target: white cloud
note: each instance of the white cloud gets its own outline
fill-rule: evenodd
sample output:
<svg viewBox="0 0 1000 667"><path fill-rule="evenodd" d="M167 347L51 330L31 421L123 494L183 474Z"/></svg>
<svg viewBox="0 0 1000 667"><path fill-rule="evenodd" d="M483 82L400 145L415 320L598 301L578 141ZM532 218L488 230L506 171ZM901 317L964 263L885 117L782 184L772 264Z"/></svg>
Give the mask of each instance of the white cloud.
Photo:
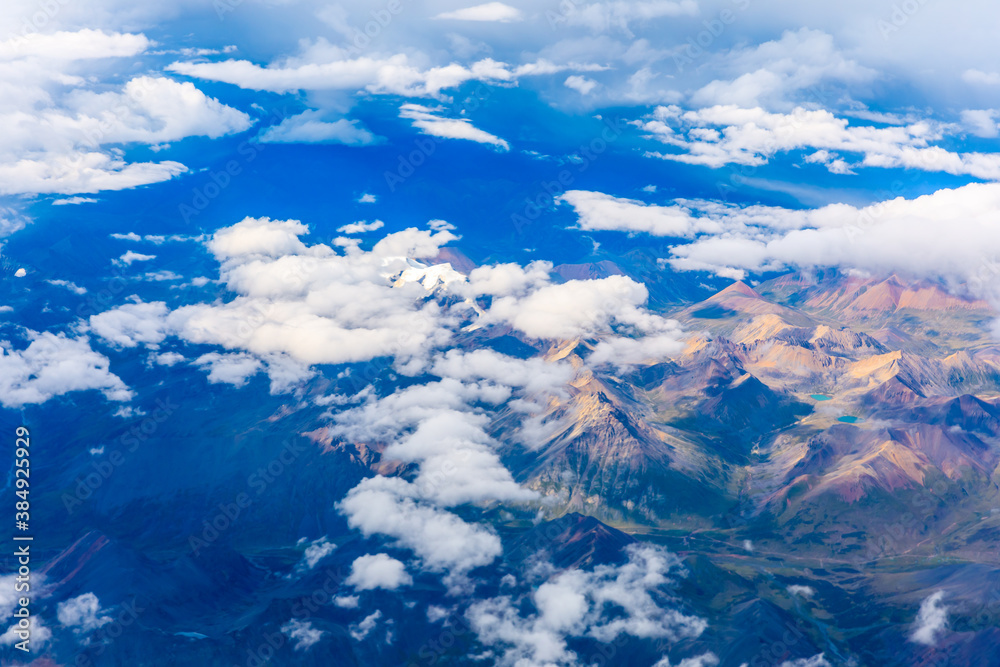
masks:
<svg viewBox="0 0 1000 667"><path fill-rule="evenodd" d="M323 113L319 111L306 111L300 114L283 119L278 125L271 126L262 131L256 139L262 143L300 143L339 144L351 146L363 146L381 143L383 139L375 135L358 121L343 118L332 121L323 120Z"/></svg>
<svg viewBox="0 0 1000 667"><path fill-rule="evenodd" d="M357 641L363 640L376 626L378 621L382 616L381 610L377 610L366 617L359 623L351 626L349 630L352 637Z"/></svg>
<svg viewBox="0 0 1000 667"><path fill-rule="evenodd" d="M300 222L295 220L281 221L273 221L268 218L247 218L235 225L218 230L209 240L207 244L210 251L221 261L242 256L261 255L272 257L306 252L306 246L299 240L300 236L308 233L308 228Z"/></svg>
<svg viewBox="0 0 1000 667"><path fill-rule="evenodd" d="M19 600L22 596L15 588L17 581L18 573L12 573L12 574L0 576L0 621L4 621L12 617L14 612L19 607ZM40 589L45 580L44 575L39 575L40 580L35 582Z"/></svg>
<svg viewBox="0 0 1000 667"><path fill-rule="evenodd" d="M303 558L299 567L302 569L312 569L323 559L330 555L337 548L335 544L328 541L325 537L321 537L309 544L303 552Z"/></svg>
<svg viewBox="0 0 1000 667"><path fill-rule="evenodd" d="M185 357L180 354L172 352L168 352L155 355L151 357L152 361L159 365L167 366L169 367L185 361Z"/></svg>
<svg viewBox="0 0 1000 667"><path fill-rule="evenodd" d="M574 280L559 284L548 284L539 287L524 297L504 296L495 299L483 320L504 322L532 337L546 339L569 339L599 333L609 334L617 331L658 334L676 328L676 322L651 314L642 307L649 295L645 286L624 276L612 276L595 280Z"/></svg>
<svg viewBox="0 0 1000 667"><path fill-rule="evenodd" d="M120 266L129 266L135 262L143 262L152 260L156 258L156 255L148 255L134 252L130 250L125 253L113 262Z"/></svg>
<svg viewBox="0 0 1000 667"><path fill-rule="evenodd" d="M994 138L1000 135L1000 124L998 121L1000 114L997 110L989 109L985 110L964 110L961 114L962 124L975 136L987 138Z"/></svg>
<svg viewBox="0 0 1000 667"><path fill-rule="evenodd" d="M299 90L366 90L372 93L385 93L405 96L438 97L441 92L471 80L492 81L512 81L513 75L504 64L486 58L466 66L453 63L445 66L423 69L414 65L405 53L382 58L364 57L346 58L345 53L321 41L297 59L290 59L281 64L263 67L245 60L194 63L178 62L169 65L166 69L184 75L210 80L231 83L247 89L284 93Z"/></svg>
<svg viewBox="0 0 1000 667"><path fill-rule="evenodd" d="M45 280L49 284L58 287L64 287L74 294L86 294L87 290L74 283L67 280Z"/></svg>
<svg viewBox="0 0 1000 667"><path fill-rule="evenodd" d="M50 203L54 206L67 205L77 205L85 203L97 203L98 199L76 196L67 198L54 200Z"/></svg>
<svg viewBox="0 0 1000 667"><path fill-rule="evenodd" d="M453 231L458 229L453 225L444 220L439 219L429 220L427 224L429 228L435 231Z"/></svg>
<svg viewBox="0 0 1000 667"><path fill-rule="evenodd" d="M7 129L0 137L0 194L25 194L44 193L75 194L124 189L166 180L186 171L187 167L175 161L127 163L121 148L103 149L107 145L136 143L158 145L192 136L217 137L246 129L250 124L249 116L206 96L192 84L155 76L137 76L126 80L119 90L107 90L96 76L81 76L98 69L93 59L120 58L141 54L149 44L146 36L85 29L14 38L0 43L0 120ZM78 197L52 202L56 204L83 203L93 199Z"/></svg>
<svg viewBox="0 0 1000 667"><path fill-rule="evenodd" d="M57 604L57 618L64 627L70 628L79 633L87 633L112 622L112 618L108 616L101 616L101 609L99 600L95 594L87 593Z"/></svg>
<svg viewBox="0 0 1000 667"><path fill-rule="evenodd" d="M14 350L8 342L0 342L0 403L9 408L17 408L23 405L42 403L54 397L75 391L100 390L108 400L125 401L132 399L132 394L120 379L109 371L110 361L104 356L92 350L86 338L73 339L47 332L40 333L28 331L31 342L24 350Z"/></svg>
<svg viewBox="0 0 1000 667"><path fill-rule="evenodd" d="M212 383L222 383L231 384L238 387L245 385L249 378L258 373L262 365L259 360L250 355L244 354L221 354L212 352L202 355L195 360L195 364L209 368L208 381Z"/></svg>
<svg viewBox="0 0 1000 667"><path fill-rule="evenodd" d="M392 590L412 584L412 577L406 572L405 565L400 561L383 554L361 556L352 563L351 573L346 580L347 584L353 586L359 590L370 590L378 588Z"/></svg>
<svg viewBox="0 0 1000 667"><path fill-rule="evenodd" d="M494 135L473 126L471 120L466 118L445 118L435 114L443 109L439 107L432 108L416 104L403 104L400 109L400 117L411 120L414 126L429 135L445 138L470 140L479 143L489 144L502 151L507 151L511 148L508 142Z"/></svg>
<svg viewBox="0 0 1000 667"><path fill-rule="evenodd" d="M492 22L511 22L524 20L522 12L518 9L500 2L491 2L439 14L433 18L467 21Z"/></svg>
<svg viewBox="0 0 1000 667"><path fill-rule="evenodd" d="M863 207L835 204L808 211L786 211L782 209L747 210L741 215L720 216L720 228L715 234L698 237L693 244L673 246L669 262L675 269L712 271L719 274L748 271L780 270L786 267L842 266L878 274L895 272L915 277L940 278L985 297L997 297L1000 249L1000 184L989 183L942 190L910 200L901 197Z"/></svg>
<svg viewBox="0 0 1000 667"><path fill-rule="evenodd" d="M372 203L376 203L377 199L376 195L369 193L365 193L357 200L359 204L360 203L368 204Z"/></svg>
<svg viewBox="0 0 1000 667"><path fill-rule="evenodd" d="M535 499L536 494L517 485L495 452L497 445L485 430L489 420L471 406L500 405L512 395L512 385L521 385L529 393L559 391L575 372L569 364L550 364L540 359L518 360L486 350L464 353L453 350L432 362L432 371L443 379L400 390L383 398L368 397L362 404L337 413L329 434L348 441L389 442L381 454L385 460L418 464L412 481L383 477L364 480L338 505L351 526L368 535L376 533L392 537L397 545L412 550L428 570L445 573L447 584L454 589L461 588L470 569L491 563L501 552L500 541L490 527L467 522L446 509L460 504L498 501L517 502Z"/></svg>
<svg viewBox="0 0 1000 667"><path fill-rule="evenodd" d="M36 32L0 41L0 62L32 57L55 61L72 61L77 60L134 56L146 50L152 44L144 35L112 32L108 33L101 30L84 29L75 31L60 31L47 34Z"/></svg>
<svg viewBox="0 0 1000 667"><path fill-rule="evenodd" d="M299 238L309 230L299 222L250 218L217 232L206 242L209 249L222 263L222 281L237 297L225 303L193 303L164 314L164 306L131 304L102 313L91 322L98 334L119 345L160 344L163 332L197 344L212 344L249 354L268 365L270 374L284 359L304 367L394 356L400 365L423 360L450 340L458 317L478 316L477 327L502 322L536 338L572 338L585 335L629 338L609 345L633 360L644 348L651 358L669 347L667 337L676 333L676 323L649 313L643 306L648 295L644 286L622 276L552 285L549 264L483 266L472 271L468 279L444 265L429 268L406 258L435 256L440 246L454 238L446 229L435 233L412 229L388 235L366 252L350 245L340 254L324 244L308 246ZM447 290L468 299L445 308L435 300L426 301L427 290L446 284ZM472 299L480 295L494 295L492 307L478 315ZM414 273L422 275L433 268L446 282L399 278ZM250 373L253 363L241 357L239 367ZM222 358L206 357L205 362L221 362Z"/></svg>
<svg viewBox="0 0 1000 667"><path fill-rule="evenodd" d="M453 349L434 359L430 372L443 378L465 382L479 382L486 381L500 385L521 388L529 394L543 394L560 395L564 388L575 376L575 369L568 363L550 361L538 358L516 359L488 349L479 349L467 352Z"/></svg>
<svg viewBox="0 0 1000 667"><path fill-rule="evenodd" d="M294 651L303 651L307 650L319 642L326 633L313 627L311 621L303 621L296 619L291 619L281 627L281 632L288 636L292 643L292 647Z"/></svg>
<svg viewBox="0 0 1000 667"><path fill-rule="evenodd" d="M678 206L668 206L648 205L640 201L618 198L598 192L571 190L557 198L557 202L570 204L578 216L579 229L590 231L615 231L644 232L659 236L689 236L694 229L697 222L688 210Z"/></svg>
<svg viewBox="0 0 1000 667"><path fill-rule="evenodd" d="M35 612L27 621L29 626L27 638L30 638L30 647L40 647L45 645L51 639L52 633L50 629L44 625L40 617ZM8 628L0 637L0 645L12 646L22 641L26 638L23 630L17 622Z"/></svg>
<svg viewBox="0 0 1000 667"><path fill-rule="evenodd" d="M248 129L252 123L248 115L225 105L206 95L189 82L179 82L163 77L141 76L128 80L121 93L79 91L68 97L71 110L84 116L79 121L79 128L86 143L91 143L96 139L103 143L117 143L134 142L153 144L175 141L192 136L205 136L214 138Z"/></svg>
<svg viewBox="0 0 1000 667"><path fill-rule="evenodd" d="M836 47L831 36L821 31L804 28L796 31L785 31L780 40L771 41L750 47L735 49L721 56L718 63L719 68L739 73L731 80L718 79L707 84L691 95L691 103L696 106L729 105L744 107L754 107L760 105L782 105L805 89L810 101L814 101L808 93L826 80L834 80L853 85L874 80L876 72L844 57ZM824 96L832 95L825 91Z"/></svg>
<svg viewBox="0 0 1000 667"><path fill-rule="evenodd" d="M947 616L949 607L943 603L944 591L937 591L929 596L922 602L910 637L911 641L929 646L936 645L941 635L947 628L948 621Z"/></svg>
<svg viewBox="0 0 1000 667"><path fill-rule="evenodd" d="M565 86L574 90L575 90L583 95L589 95L599 84L595 81L586 77L578 75L571 75L564 82Z"/></svg>
<svg viewBox="0 0 1000 667"><path fill-rule="evenodd" d="M672 583L669 575L681 569L679 559L661 548L648 545L628 547L629 562L619 566L601 564L591 571L571 570L560 573L538 587L531 596L536 613L525 616L511 597L505 596L474 602L465 614L480 641L499 650L497 665L577 665L577 657L566 645L566 637L588 637L607 644L622 635L673 641L699 636L707 626L704 620L663 605L659 589Z"/></svg>
<svg viewBox="0 0 1000 667"><path fill-rule="evenodd" d="M393 538L399 546L411 549L430 570L461 576L473 568L490 564L502 552L500 540L490 528L466 522L454 514L437 508L431 503L419 500L419 493L416 487L402 479L379 476L365 480L351 490L338 507L348 518L349 525L367 535L380 534Z"/></svg>
<svg viewBox="0 0 1000 667"><path fill-rule="evenodd" d="M821 149L828 151L830 170L844 172L854 168L907 168L969 176L986 180L1000 180L1000 153L956 153L931 144L942 138L941 128L930 122L920 121L903 126L879 127L850 125L827 110L810 110L798 107L788 113L772 113L759 108L743 108L731 105L721 105L685 112L676 107L660 107L638 125L651 136L682 151L675 153L648 151L647 156L716 168L729 164L762 165L777 154L796 150ZM838 161L837 156L842 153L861 156L857 162Z"/></svg>
<svg viewBox="0 0 1000 667"><path fill-rule="evenodd" d="M394 286L391 276L410 266L405 256L436 256L439 247L454 238L448 231L433 233L411 229L384 237L369 252L347 247L342 255L325 245L307 246L298 238L308 230L299 222L249 218L236 225L217 231L206 244L222 263L222 280L237 297L225 303L196 303L178 308L164 318L152 307L143 314L152 321L145 326L148 331L164 330L190 343L219 345L232 351L249 352L266 364L274 382L277 368L304 370L309 365L363 361L380 356L423 357L451 338L451 316L435 302L423 302L426 291L418 282ZM123 318L118 309L113 309L101 319L113 324ZM113 339L120 328L111 326L103 332ZM124 312L130 317L138 313L133 305ZM249 370L250 361L244 359L240 366ZM135 330L140 325L132 323L128 330Z"/></svg>
<svg viewBox="0 0 1000 667"><path fill-rule="evenodd" d="M188 170L184 165L173 161L166 161L159 163L127 163L123 160L98 152L77 152L67 155L48 155L38 158L23 158L11 163L0 163L0 194L53 193L65 194L78 193L93 193L109 190L121 190L168 180Z"/></svg>
<svg viewBox="0 0 1000 667"><path fill-rule="evenodd" d="M500 461L497 442L487 433L491 413L517 394L512 408L526 413L562 392L575 373L571 364L513 358L488 350L443 352L465 318L475 317L477 326L504 324L541 338L598 336L592 363L622 365L660 357L677 348L677 324L645 310L646 287L622 276L553 284L546 262L476 268L467 278L443 264L429 267L408 258L433 256L454 236L444 229L435 233L412 229L387 235L368 251L350 245L340 253L323 244L307 245L300 238L309 230L299 222L249 218L215 233L205 244L221 263L221 280L236 296L228 302L194 303L166 312L164 304L130 303L92 318L91 330L120 345L159 345L164 332L185 342L221 346L229 351L204 353L194 363L210 367L209 380L239 384L264 367L272 377L272 390L286 390L314 364L335 364L392 355L397 371L412 375L431 372L441 378L381 396L364 392L338 401L355 404L330 416L329 436L347 441L383 443L382 459L409 464L410 478L376 476L362 481L337 505L352 527L367 535L378 534L413 552L422 568L443 574L451 591L462 590L470 570L490 563L502 552L499 538L490 527L465 520L450 509L460 505L499 502L532 502L538 494L519 485ZM409 273L446 276L445 282L403 279ZM478 295L492 295L492 304L486 311L472 301Z"/></svg>
<svg viewBox="0 0 1000 667"><path fill-rule="evenodd" d="M89 320L89 329L100 337L117 346L131 348L140 344L155 345L163 341L167 335L165 320L168 310L165 304L161 302L148 303L140 302L128 304L91 316Z"/></svg>
<svg viewBox="0 0 1000 667"><path fill-rule="evenodd" d="M377 230L382 228L385 224L380 220L376 220L371 222L363 221L352 223L337 228L337 233L350 234L358 234Z"/></svg>
<svg viewBox="0 0 1000 667"><path fill-rule="evenodd" d="M788 592L793 595L808 598L812 598L816 593L815 589L810 586L804 585L789 585L787 588Z"/></svg>
<svg viewBox="0 0 1000 667"><path fill-rule="evenodd" d="M1000 84L1000 73L996 72L987 72L973 68L965 70L962 75L962 79L968 83L980 85L986 85L991 86Z"/></svg>

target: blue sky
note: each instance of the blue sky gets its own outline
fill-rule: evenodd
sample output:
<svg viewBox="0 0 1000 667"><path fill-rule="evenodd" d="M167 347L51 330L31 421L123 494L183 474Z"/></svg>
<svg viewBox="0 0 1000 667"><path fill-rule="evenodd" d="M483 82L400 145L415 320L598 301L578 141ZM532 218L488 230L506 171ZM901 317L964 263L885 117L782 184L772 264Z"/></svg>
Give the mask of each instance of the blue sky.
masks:
<svg viewBox="0 0 1000 667"><path fill-rule="evenodd" d="M987 3L965 3L960 9L921 1L805 8L792 3L666 1L457 6L453 3L192 2L137 9L114 3L54 2L49 4L9 3L2 11L11 30L4 54L10 96L3 112L15 126L3 150L7 228L69 217L115 221L115 211L136 212L135 196L145 202L137 224L161 231L209 231L248 214L298 218L317 226L363 216L384 219L389 230L441 217L462 228L471 252L481 254L565 167L574 174L568 189L591 191L637 202L670 206L677 198L799 209L842 203L858 206L994 180L1000 175L1000 157L993 153L1000 118L993 108L999 69L978 18L992 11ZM566 204L549 206L540 225L562 239L559 260L585 258L589 240L569 241L575 213ZM184 211L228 164L239 173L203 209ZM605 126L599 117L619 123L613 142L591 159L586 148ZM948 26L963 30L962 45L931 51L925 45ZM412 154L423 163L407 179L392 181ZM731 263L753 269L764 265L738 256ZM374 206L355 205L365 192L378 198ZM84 200L59 209L53 203Z"/></svg>

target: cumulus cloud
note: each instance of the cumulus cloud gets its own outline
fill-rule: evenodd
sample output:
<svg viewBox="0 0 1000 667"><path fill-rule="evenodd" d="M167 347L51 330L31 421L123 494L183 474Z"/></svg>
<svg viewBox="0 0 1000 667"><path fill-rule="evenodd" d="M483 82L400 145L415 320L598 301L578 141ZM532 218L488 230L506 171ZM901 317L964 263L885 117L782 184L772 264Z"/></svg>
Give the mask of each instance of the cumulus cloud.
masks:
<svg viewBox="0 0 1000 667"><path fill-rule="evenodd" d="M128 163L120 149L104 149L105 145L137 143L157 146L192 136L217 137L249 128L250 117L205 95L192 84L156 76L138 76L126 80L119 90L105 90L96 76L80 76L97 67L90 62L96 59L121 58L141 54L151 42L143 35L86 29L43 34L38 32L0 42L0 91L0 121L8 129L0 138L0 194L56 193L61 194L94 193L104 190L117 190L166 180L186 171L188 167L175 161ZM69 198L56 203L83 203L90 198Z"/></svg>
<svg viewBox="0 0 1000 667"><path fill-rule="evenodd" d="M123 160L106 154L94 152L75 152L67 155L48 155L38 158L24 158L11 163L0 162L0 194L53 193L94 193L107 190L121 190L168 180L188 170L184 165L173 161L166 161L159 163L127 163Z"/></svg>
<svg viewBox="0 0 1000 667"><path fill-rule="evenodd" d="M963 124L970 132L976 136L986 138L994 138L1000 135L1000 112L992 109L986 110L963 110L961 114L961 119Z"/></svg>
<svg viewBox="0 0 1000 667"><path fill-rule="evenodd" d="M499 538L490 528L469 523L450 512L443 511L430 502L418 500L418 490L405 480L380 476L365 480L352 490L337 507L348 516L348 524L366 535L379 534L394 538L398 545L412 550L429 569L461 577L471 569L490 564L502 551Z"/></svg>
<svg viewBox="0 0 1000 667"><path fill-rule="evenodd" d="M30 645L40 647L45 645L52 638L52 632L42 621L37 613L31 616L27 621L29 625L30 639ZM18 622L8 628L0 637L0 645L8 646L12 646L24 640L24 636L21 633L25 631L20 627Z"/></svg>
<svg viewBox="0 0 1000 667"><path fill-rule="evenodd" d="M474 602L467 610L466 616L481 642L500 651L497 665L577 665L577 656L567 646L566 637L588 637L603 643L611 642L622 635L676 641L699 636L707 626L705 620L687 615L667 605L658 589L670 585L681 572L680 559L658 547L632 545L628 552L628 562L621 566L601 565L590 571L571 570L560 573L538 587L531 596L534 613L524 614L518 601L506 596Z"/></svg>
<svg viewBox="0 0 1000 667"><path fill-rule="evenodd" d="M790 585L786 588L790 594L806 598L812 598L816 593L815 589L810 586L804 585Z"/></svg>
<svg viewBox="0 0 1000 667"><path fill-rule="evenodd" d="M337 548L336 544L329 542L326 537L321 537L309 544L304 551L302 561L300 564L300 569L312 569L323 559L330 555Z"/></svg>
<svg viewBox="0 0 1000 667"><path fill-rule="evenodd" d="M84 29L75 31L60 31L49 33L32 32L19 37L12 36L6 40L0 42L0 60L7 61L30 57L37 57L55 61L71 61L76 60L133 56L146 50L152 44L144 35L112 32L106 32L102 30Z"/></svg>
<svg viewBox="0 0 1000 667"><path fill-rule="evenodd" d="M269 374L279 367L289 370L317 364L333 364L368 360L379 356L422 357L451 338L451 317L435 302L425 302L426 289L417 282L395 286L391 277L409 266L406 256L434 256L442 245L455 237L446 231L434 233L412 229L387 236L368 251L348 247L341 255L326 245L306 246L299 237L309 230L299 222L249 218L236 225L219 231L206 241L209 249L222 264L222 280L238 296L225 303L195 303L166 313L163 304L126 305L101 314L93 322L100 334L124 346L132 342L159 343L161 331L192 343L219 345L232 351L250 353L268 365ZM228 363L224 358L206 357L204 362ZM240 366L248 370L251 362L239 357Z"/></svg>
<svg viewBox="0 0 1000 667"><path fill-rule="evenodd" d="M691 96L691 104L701 107L724 104L746 107L781 105L801 90L814 88L822 82L832 80L854 85L873 80L877 72L845 57L835 46L832 36L821 31L804 28L796 31L785 31L780 39L749 47L735 49L719 57L718 68L735 70L739 74L730 80L717 79L700 88Z"/></svg>
<svg viewBox="0 0 1000 667"><path fill-rule="evenodd" d="M222 383L231 384L238 387L245 385L250 377L258 373L262 365L259 360L250 355L238 353L234 354L221 354L212 352L202 355L196 359L195 363L208 369L208 382L213 383Z"/></svg>
<svg viewBox="0 0 1000 667"><path fill-rule="evenodd" d="M138 253L130 250L125 253L113 262L120 266L129 266L136 262L143 262L153 260L157 256Z"/></svg>
<svg viewBox="0 0 1000 667"><path fill-rule="evenodd" d="M502 323L537 338L572 338L581 336L622 337L629 339L608 344L632 360L648 347L649 358L663 355L668 337L676 332L676 323L646 311L646 287L623 276L553 284L549 264L539 262L523 267L511 264L475 268L467 278L444 265L429 267L409 258L435 256L441 246L455 238L446 228L433 232L410 229L387 235L366 252L352 245L337 251L323 244L307 245L301 239L309 230L301 222L248 218L235 225L217 231L205 244L221 263L221 280L237 297L225 303L193 303L168 312L163 303L127 304L91 318L91 329L120 346L157 345L169 334L191 343L219 345L232 353L248 353L267 366L269 373L280 366L303 369L316 364L337 364L390 356L400 363L425 363L433 351L447 345L462 318L476 317L475 328ZM201 364L254 371L251 359L205 356ZM425 296L440 284L467 300L447 306ZM485 312L471 300L485 294L493 299ZM221 369L212 376L223 378ZM360 229L348 226L342 232Z"/></svg>
<svg viewBox="0 0 1000 667"><path fill-rule="evenodd" d="M350 58L321 41L312 51L282 63L263 67L246 60L228 60L220 62L177 62L167 66L168 70L192 77L235 84L243 88L283 93L298 90L366 90L373 93L386 93L404 96L437 97L443 90L455 87L469 80L494 81L510 81L514 76L504 64L488 59L477 61L467 66L456 64L422 69L411 62L411 58L404 53L385 57L365 57Z"/></svg>
<svg viewBox="0 0 1000 667"><path fill-rule="evenodd" d="M575 90L583 95L589 95L599 84L595 81L586 77L578 75L571 75L564 81L564 85L569 88Z"/></svg>
<svg viewBox="0 0 1000 667"><path fill-rule="evenodd" d="M972 184L959 188L942 190L910 200L898 198L862 207L836 204L812 210L792 212L775 211L769 227L754 221L758 212L732 219L716 234L701 236L694 243L672 247L669 263L677 270L704 270L739 278L747 271L779 270L788 267L840 266L879 274L896 272L914 277L941 278L983 296L994 297L1000 246L998 207L1000 203L1000 184Z"/></svg>
<svg viewBox="0 0 1000 667"><path fill-rule="evenodd" d="M500 2L491 2L439 14L434 18L466 21L489 22L510 22L523 20L523 13L518 9Z"/></svg>
<svg viewBox="0 0 1000 667"><path fill-rule="evenodd" d="M405 565L400 561L383 554L359 556L352 564L351 573L345 582L359 590L370 590L378 588L392 590L412 584L412 577L406 572Z"/></svg>
<svg viewBox="0 0 1000 667"><path fill-rule="evenodd" d="M697 223L691 212L679 206L666 206L648 205L640 201L620 198L598 192L571 190L560 196L557 201L571 205L578 217L578 225L580 229L588 231L615 231L644 232L659 236L689 236Z"/></svg>
<svg viewBox="0 0 1000 667"><path fill-rule="evenodd" d="M382 228L385 224L380 220L376 220L371 222L364 221L360 221L348 224L341 227L337 228L337 232L345 234L355 234L364 233L377 230Z"/></svg>
<svg viewBox="0 0 1000 667"><path fill-rule="evenodd" d="M12 617L14 612L19 605L19 600L22 596L15 588L17 576L18 577L17 573L0 576L0 622ZM44 575L39 574L35 582L39 589L42 589L45 579Z"/></svg>
<svg viewBox="0 0 1000 667"><path fill-rule="evenodd" d="M291 640L293 651L305 651L319 642L326 633L313 627L311 621L302 621L298 619L291 619L281 627L281 631Z"/></svg>
<svg viewBox="0 0 1000 667"><path fill-rule="evenodd" d="M171 335L187 343L217 345L227 351L202 353L194 362L209 369L209 381L241 384L261 369L287 389L315 364L337 364L390 355L398 372L410 375L431 374L432 378L383 396L365 392L333 399L347 407L329 416L328 436L345 441L380 443L382 459L407 465L407 478L378 476L363 480L337 505L351 527L367 535L381 535L415 554L419 567L442 574L453 592L466 586L470 571L490 563L501 553L500 539L490 526L461 518L453 508L469 504L534 502L538 494L519 485L499 459L499 445L488 431L492 414L502 405L527 413L563 391L577 371L567 362L512 358L490 350L448 350L458 327L471 319L476 327L499 324L538 338L596 337L591 363L621 366L661 357L677 349L677 324L646 310L646 287L622 276L554 283L549 263L479 267L465 276L444 265L427 266L410 258L435 256L443 244L455 238L442 224L436 233L412 229L387 235L367 251L352 245L338 251L321 244L308 245L301 239L309 230L300 222L248 218L207 238L206 245L220 263L221 280L236 296L228 302L192 303L171 311L162 303L129 303L91 318L90 329L118 346L158 345ZM379 565L385 571L399 567L377 557L377 561L360 561L358 567ZM355 576L365 586L373 577L367 568ZM476 305L474 299L485 295L492 300L487 309Z"/></svg>
<svg viewBox="0 0 1000 667"><path fill-rule="evenodd" d="M86 294L87 290L85 288L81 287L70 281L62 280L47 280L46 282L54 286L62 287L77 295L81 295Z"/></svg>
<svg viewBox="0 0 1000 667"><path fill-rule="evenodd" d="M112 622L112 618L108 616L102 616L99 598L94 593L87 593L65 601L57 605L57 618L64 627L70 628L79 633L87 633Z"/></svg>
<svg viewBox="0 0 1000 667"><path fill-rule="evenodd" d="M323 112L311 110L283 119L279 124L268 127L258 135L257 140L261 143L295 143L340 144L350 146L365 146L380 143L385 140L375 135L358 121L342 118L335 120L323 120Z"/></svg>
<svg viewBox="0 0 1000 667"><path fill-rule="evenodd" d="M942 128L933 122L919 121L903 126L880 127L852 125L827 110L798 107L787 113L771 113L759 107L747 108L726 104L686 112L675 106L662 106L637 124L650 136L680 152L647 151L650 157L717 168L727 164L762 165L777 154L798 150L823 150L822 159L831 171L842 172L855 168L906 168L968 176L986 180L1000 180L1000 153L957 153L933 144L943 138ZM850 163L841 154L853 156Z"/></svg>
<svg viewBox="0 0 1000 667"><path fill-rule="evenodd" d="M444 573L450 587L461 587L469 570L491 563L501 552L500 540L490 527L467 522L447 509L457 505L495 501L520 502L536 499L536 494L518 485L496 455L497 443L485 432L490 418L477 410L498 406L510 397L515 387L529 395L560 391L575 373L569 364L550 363L540 359L519 360L484 349L468 353L452 349L429 363L431 372L443 379L402 389L380 399L369 395L363 403L334 415L329 434L347 441L387 442L382 458L416 464L416 473L411 480L381 477L364 480L338 505L351 525L367 535L378 533L394 538L396 545L412 550L426 569Z"/></svg>
<svg viewBox="0 0 1000 667"><path fill-rule="evenodd" d="M280 221L267 218L248 218L236 224L217 231L207 242L208 248L218 260L225 260L243 256L262 255L272 257L306 252L306 246L298 237L308 233L308 228L300 222L294 220Z"/></svg>
<svg viewBox="0 0 1000 667"><path fill-rule="evenodd" d="M949 607L943 603L944 591L937 591L926 598L921 604L910 637L910 641L930 646L935 645L947 628L948 620L947 616Z"/></svg>
<svg viewBox="0 0 1000 667"><path fill-rule="evenodd" d="M648 298L648 291L644 285L624 276L611 276L603 279L582 281L575 280L560 284L548 284L540 287L523 297L505 296L494 299L491 307L482 319L503 322L532 337L541 338L569 339L601 333L608 335L623 334L635 334L635 343L618 342L609 344L633 358L639 356L655 357L663 353L664 344L669 345L669 339L680 332L676 322L649 312L643 306ZM598 356L603 359L611 350L607 348L607 352Z"/></svg>
<svg viewBox="0 0 1000 667"><path fill-rule="evenodd" d="M247 114L222 104L215 99L207 96L190 82L179 82L163 77L139 76L128 81L121 92L95 93L83 90L69 98L73 110L92 120L82 121L81 130L88 139L96 134L104 143L136 142L155 144L174 141L192 136L205 136L214 138L248 129L252 122ZM106 120L102 127L96 119Z"/></svg>
<svg viewBox="0 0 1000 667"><path fill-rule="evenodd" d="M53 200L51 203L53 206L70 205L75 205L87 203L96 203L100 200L93 198L76 196L67 198Z"/></svg>
<svg viewBox="0 0 1000 667"><path fill-rule="evenodd" d="M185 361L185 357L178 353L169 352L165 353L150 356L150 362L169 367Z"/></svg>
<svg viewBox="0 0 1000 667"><path fill-rule="evenodd" d="M541 393L556 395L560 395L563 388L574 378L575 370L570 363L562 362L553 362L538 358L517 359L486 349L467 351L452 349L434 359L431 368L432 373L441 377L466 382L477 382L485 380L500 385L522 388L529 395Z"/></svg>
<svg viewBox="0 0 1000 667"><path fill-rule="evenodd" d="M75 391L100 390L108 400L125 401L132 399L132 393L118 377L109 371L110 360L92 349L87 338L74 339L46 332L34 332L29 330L27 334L31 341L25 349L17 350L8 342L0 341L0 403L9 408L17 408L27 404L42 403L54 397Z"/></svg>
<svg viewBox="0 0 1000 667"><path fill-rule="evenodd" d="M897 273L911 277L941 279L978 296L994 299L1000 297L997 278L1000 273L1000 237L995 232L1000 226L1000 185L989 183L946 189L908 200L901 197L864 206L833 204L816 209L790 209L762 206L738 206L706 201L680 200L668 206L653 206L600 193L569 191L562 199L573 206L579 218L578 226L585 230L608 230L692 238L693 242L677 242L663 262L681 271L708 271L724 277L743 279L748 272L836 266L878 274Z"/></svg>
<svg viewBox="0 0 1000 667"><path fill-rule="evenodd" d="M376 611L367 616L359 623L350 626L349 631L351 635L356 641L360 641L367 637L370 632L376 627L378 621L382 616L382 612L379 610Z"/></svg>
<svg viewBox="0 0 1000 667"><path fill-rule="evenodd" d="M416 104L404 104L400 109L400 117L413 121L413 126L430 135L443 138L462 139L490 145L501 151L507 151L511 148L508 142L494 135L473 126L471 120L466 118L445 118L435 114L443 109L439 107L432 108Z"/></svg>
<svg viewBox="0 0 1000 667"><path fill-rule="evenodd" d="M165 304L161 302L144 303L138 302L123 305L117 308L94 315L89 318L89 328L97 335L116 346L131 348L141 344L156 345L162 342L167 334L165 321L168 310Z"/></svg>

